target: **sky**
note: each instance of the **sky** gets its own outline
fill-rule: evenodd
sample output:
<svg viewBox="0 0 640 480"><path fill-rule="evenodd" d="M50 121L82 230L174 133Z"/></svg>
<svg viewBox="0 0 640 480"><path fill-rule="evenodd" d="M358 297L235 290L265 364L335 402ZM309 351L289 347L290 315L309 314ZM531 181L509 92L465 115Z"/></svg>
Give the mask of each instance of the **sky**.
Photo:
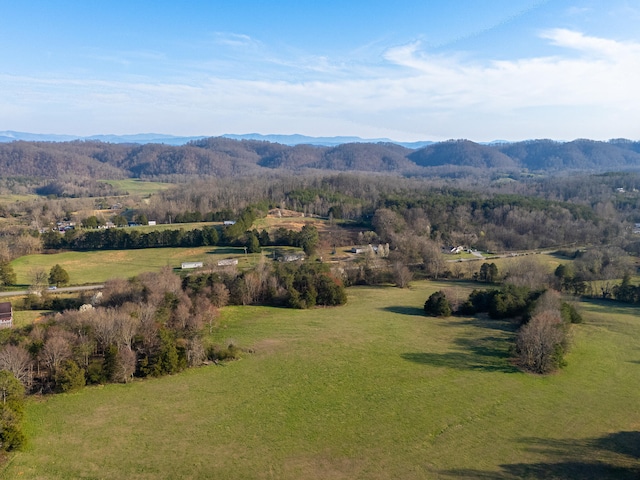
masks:
<svg viewBox="0 0 640 480"><path fill-rule="evenodd" d="M640 141L640 27L640 0L438 0L351 0L347 1L265 0L133 0L87 1L43 0L15 1L0 0L0 130L75 135L157 133L185 136L258 133L321 136L355 136L406 141L460 139L483 141L546 138L558 140L627 138Z"/></svg>

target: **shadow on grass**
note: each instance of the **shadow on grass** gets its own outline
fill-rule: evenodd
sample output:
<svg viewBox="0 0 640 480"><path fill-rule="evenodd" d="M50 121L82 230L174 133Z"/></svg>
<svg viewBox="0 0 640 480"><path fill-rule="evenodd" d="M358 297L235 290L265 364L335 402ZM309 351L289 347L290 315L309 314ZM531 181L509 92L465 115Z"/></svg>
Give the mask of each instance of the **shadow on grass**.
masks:
<svg viewBox="0 0 640 480"><path fill-rule="evenodd" d="M514 343L514 335L518 325L510 321L489 319L485 317L481 317L468 320L445 322L441 324L455 328L463 328L466 334L454 339L452 351L444 353L420 352L401 353L401 358L416 363L438 367L444 367L461 370L479 370L489 372L515 373L521 371L511 363L511 350Z"/></svg>
<svg viewBox="0 0 640 480"><path fill-rule="evenodd" d="M481 316L477 316L470 319L461 321L453 325L466 326L471 326L483 329L499 331L511 333L515 333L522 324L518 321L507 319L502 319L498 320L489 318L486 314Z"/></svg>
<svg viewBox="0 0 640 480"><path fill-rule="evenodd" d="M486 337L457 339L453 342L461 349L457 351L442 353L429 353L425 352L401 354L401 358L417 363L438 367L444 367L462 370L480 370L488 372L494 372L515 373L520 371L510 362L511 356L509 352L510 344L509 339L503 337L487 336Z"/></svg>
<svg viewBox="0 0 640 480"><path fill-rule="evenodd" d="M400 314L405 315L426 317L424 309L416 307L406 306L388 306L381 309L383 310L392 313Z"/></svg>
<svg viewBox="0 0 640 480"><path fill-rule="evenodd" d="M499 472L490 472L468 469L439 472L444 476L459 479L489 479L504 480L527 479L582 479L586 480L617 479L623 480L640 478L640 466L637 461L640 457L640 432L619 432L597 438L584 440L557 440L537 438L524 438L519 442L528 445L528 450L547 456L547 461L532 463L522 463L501 465Z"/></svg>
<svg viewBox="0 0 640 480"><path fill-rule="evenodd" d="M580 308L581 311L594 314L598 316L588 316L583 314L587 323L603 327L612 332L626 335L636 330L637 326L637 319L640 314L640 306L636 304L631 304L618 302L611 300L590 299L581 301Z"/></svg>
<svg viewBox="0 0 640 480"><path fill-rule="evenodd" d="M510 356L505 347L496 345L495 337L486 337L469 341L463 340L455 342L466 349L463 351L458 351L443 353L428 353L424 352L412 353L405 353L401 354L401 358L416 363L438 367L444 367L461 370L479 370L487 372L492 372L515 373L520 371L510 363ZM505 339L499 339L499 343L505 343Z"/></svg>
<svg viewBox="0 0 640 480"><path fill-rule="evenodd" d="M240 247L215 247L215 249L205 252L208 254L218 254L222 255L233 254L240 254L244 253L244 249Z"/></svg>
<svg viewBox="0 0 640 480"><path fill-rule="evenodd" d="M605 309L607 313L633 315L637 315L640 310L640 305L638 304L626 303L613 300L589 298L587 299L583 299L581 303L581 308L588 310L592 307L600 307Z"/></svg>

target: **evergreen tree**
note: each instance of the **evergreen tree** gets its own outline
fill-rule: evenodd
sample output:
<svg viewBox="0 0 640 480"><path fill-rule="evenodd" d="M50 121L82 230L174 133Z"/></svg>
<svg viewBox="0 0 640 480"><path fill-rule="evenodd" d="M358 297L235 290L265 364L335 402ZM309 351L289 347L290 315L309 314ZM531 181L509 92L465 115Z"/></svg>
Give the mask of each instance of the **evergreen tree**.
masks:
<svg viewBox="0 0 640 480"><path fill-rule="evenodd" d="M427 300L424 305L424 310L426 314L438 317L447 317L451 315L452 311L451 306L449 302L446 298L445 293L441 291L437 291L430 296Z"/></svg>
<svg viewBox="0 0 640 480"><path fill-rule="evenodd" d="M66 270L62 268L58 263L51 268L49 276L49 283L57 287L68 284L70 280L69 275Z"/></svg>
<svg viewBox="0 0 640 480"><path fill-rule="evenodd" d="M20 448L25 442L25 436L22 430L22 422L24 406L24 388L20 381L11 373L6 370L0 370L0 449L9 451Z"/></svg>
<svg viewBox="0 0 640 480"><path fill-rule="evenodd" d="M0 263L0 286L4 286L13 285L16 283L16 275L12 266L8 262L4 261Z"/></svg>

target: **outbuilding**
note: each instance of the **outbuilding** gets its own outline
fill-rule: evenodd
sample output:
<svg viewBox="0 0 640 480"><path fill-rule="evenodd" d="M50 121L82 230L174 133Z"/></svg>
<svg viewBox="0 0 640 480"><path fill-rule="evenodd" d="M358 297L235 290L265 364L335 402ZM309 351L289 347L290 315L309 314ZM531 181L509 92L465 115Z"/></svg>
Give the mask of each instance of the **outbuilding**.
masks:
<svg viewBox="0 0 640 480"><path fill-rule="evenodd" d="M0 305L0 328L12 328L13 319L12 304L9 302L2 302Z"/></svg>

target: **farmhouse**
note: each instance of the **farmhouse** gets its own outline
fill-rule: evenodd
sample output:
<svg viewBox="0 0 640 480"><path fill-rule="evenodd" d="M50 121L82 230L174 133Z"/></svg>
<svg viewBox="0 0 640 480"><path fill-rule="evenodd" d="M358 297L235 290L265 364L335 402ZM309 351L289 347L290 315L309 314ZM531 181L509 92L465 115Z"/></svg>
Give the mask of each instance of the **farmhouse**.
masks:
<svg viewBox="0 0 640 480"><path fill-rule="evenodd" d="M203 262L182 262L181 265L181 269L189 269L202 268L203 266Z"/></svg>
<svg viewBox="0 0 640 480"><path fill-rule="evenodd" d="M0 328L11 328L13 320L12 310L12 306L10 302L2 302L0 305Z"/></svg>

